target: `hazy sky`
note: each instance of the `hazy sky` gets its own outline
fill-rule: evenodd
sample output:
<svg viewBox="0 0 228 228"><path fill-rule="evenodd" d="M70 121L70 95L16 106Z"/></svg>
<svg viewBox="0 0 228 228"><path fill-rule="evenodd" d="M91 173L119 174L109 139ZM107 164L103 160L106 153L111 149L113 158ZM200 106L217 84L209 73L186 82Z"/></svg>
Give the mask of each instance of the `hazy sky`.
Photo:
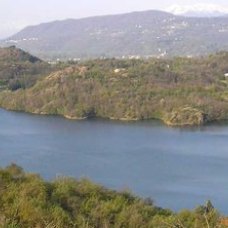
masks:
<svg viewBox="0 0 228 228"><path fill-rule="evenodd" d="M0 38L10 35L28 25L34 24L61 19L72 18L78 18L91 16L96 15L112 14L135 11L154 9L164 9L174 4L189 5L199 3L207 3L220 5L224 6L228 6L228 0L0 0Z"/></svg>

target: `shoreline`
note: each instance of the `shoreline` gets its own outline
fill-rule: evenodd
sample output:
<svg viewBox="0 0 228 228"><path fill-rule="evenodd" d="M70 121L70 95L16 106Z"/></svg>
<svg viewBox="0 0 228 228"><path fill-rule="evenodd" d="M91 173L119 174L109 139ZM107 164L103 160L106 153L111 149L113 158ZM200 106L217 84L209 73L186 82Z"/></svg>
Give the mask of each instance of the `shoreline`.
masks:
<svg viewBox="0 0 228 228"><path fill-rule="evenodd" d="M17 110L9 109L2 107L0 107L0 109L11 112L16 112L28 114L32 115L43 116L54 116L63 118L69 120L76 121L80 121L94 119L98 119L112 121L116 121L124 123L129 122L133 122L150 121L155 120L153 121L158 121L164 125L164 126L172 128L191 128L207 126L212 125L210 124L228 123L228 119L221 119L206 121L205 123L199 124L191 124L187 123L183 124L174 124L167 120L159 118L151 118L145 119L129 118L125 118L105 117L96 116L92 117L78 117L65 114L51 114L44 112L32 112L21 110Z"/></svg>

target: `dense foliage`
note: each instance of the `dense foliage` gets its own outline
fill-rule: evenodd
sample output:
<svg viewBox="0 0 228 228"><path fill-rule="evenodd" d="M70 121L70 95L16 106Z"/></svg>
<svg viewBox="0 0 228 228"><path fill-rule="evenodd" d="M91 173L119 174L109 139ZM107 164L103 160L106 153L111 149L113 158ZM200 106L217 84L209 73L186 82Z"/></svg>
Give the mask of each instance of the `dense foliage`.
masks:
<svg viewBox="0 0 228 228"><path fill-rule="evenodd" d="M0 227L17 228L45 227L56 228L74 227L85 228L109 228L113 227L118 228L166 228L170 227L195 228L207 228L222 227L220 216L209 201L203 206L197 207L194 211L184 210L178 213L156 207L150 199L141 199L128 192L118 192L110 190L95 184L85 179L79 180L71 178L61 177L52 182L45 182L39 175L26 173L19 166L13 165L0 170Z"/></svg>
<svg viewBox="0 0 228 228"><path fill-rule="evenodd" d="M48 64L33 56L13 46L8 48L0 48L0 89L8 88L12 90L16 90L20 88L27 88L33 85L38 78L45 74L49 73L51 68Z"/></svg>
<svg viewBox="0 0 228 228"><path fill-rule="evenodd" d="M228 119L228 79L225 75L228 71L228 53L223 52L221 53L201 58L178 58L163 60L158 59L140 60L119 60L113 59L97 60L75 63L61 64L54 68L64 69L55 71L42 80L40 80L32 87L28 89L21 89L15 92L5 91L0 94L0 105L5 108L10 109L42 114L46 114L63 115L69 118L80 118L99 117L124 120L137 120L155 118L160 119L170 125L199 125L211 121Z"/></svg>

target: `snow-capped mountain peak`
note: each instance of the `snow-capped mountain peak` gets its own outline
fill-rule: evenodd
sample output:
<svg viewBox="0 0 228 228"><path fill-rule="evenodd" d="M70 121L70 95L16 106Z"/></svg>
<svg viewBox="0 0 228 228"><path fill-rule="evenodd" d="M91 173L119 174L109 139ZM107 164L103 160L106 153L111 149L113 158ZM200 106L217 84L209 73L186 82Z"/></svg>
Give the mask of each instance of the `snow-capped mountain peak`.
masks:
<svg viewBox="0 0 228 228"><path fill-rule="evenodd" d="M188 5L173 5L167 8L166 11L174 14L175 15L191 16L198 17L213 17L222 16L228 14L228 6L226 7L214 4L204 4L200 3L202 4Z"/></svg>

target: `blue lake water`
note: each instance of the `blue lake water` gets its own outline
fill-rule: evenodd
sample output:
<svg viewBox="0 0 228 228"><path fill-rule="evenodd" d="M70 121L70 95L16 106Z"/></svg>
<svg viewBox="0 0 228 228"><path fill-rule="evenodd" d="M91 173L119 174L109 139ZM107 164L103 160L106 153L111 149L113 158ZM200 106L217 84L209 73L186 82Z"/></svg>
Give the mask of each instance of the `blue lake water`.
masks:
<svg viewBox="0 0 228 228"><path fill-rule="evenodd" d="M98 183L117 190L130 189L133 193L143 197L150 197L155 201L156 205L177 210L184 208L194 208L197 204L202 204L209 198L221 212L228 214L228 123L214 124L198 128L170 128L157 121L132 122L128 123L115 121L99 120L71 121L60 117L31 115L23 113L5 111L0 109L0 166L4 167L13 162L21 166L27 171L40 173L45 179L52 179L59 175L68 175L79 178L86 177Z"/></svg>

